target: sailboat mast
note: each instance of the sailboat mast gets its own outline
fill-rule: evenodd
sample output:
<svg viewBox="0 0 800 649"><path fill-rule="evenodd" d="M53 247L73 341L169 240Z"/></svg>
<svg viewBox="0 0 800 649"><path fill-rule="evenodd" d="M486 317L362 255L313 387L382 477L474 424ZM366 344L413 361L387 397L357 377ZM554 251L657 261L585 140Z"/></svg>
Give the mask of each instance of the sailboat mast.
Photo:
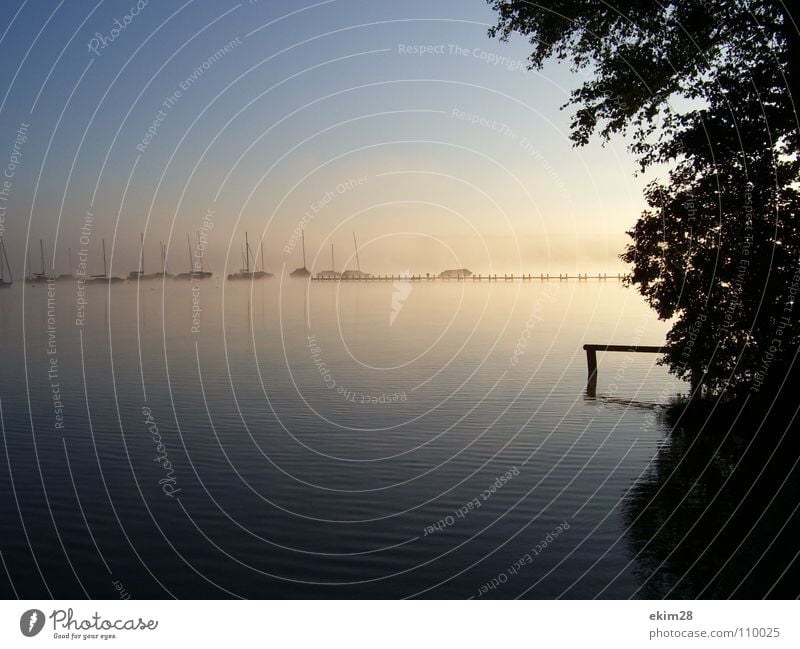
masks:
<svg viewBox="0 0 800 649"><path fill-rule="evenodd" d="M71 248L68 248L68 274L72 276L71 259Z"/></svg>
<svg viewBox="0 0 800 649"><path fill-rule="evenodd" d="M250 271L249 266L250 252L249 245L248 234L246 231L246 247L245 245L246 251L246 263L245 270L248 274Z"/></svg>
<svg viewBox="0 0 800 649"><path fill-rule="evenodd" d="M9 277L9 281L13 283L13 275L9 261L7 252L4 244L4 240L0 239L0 245L2 248L4 258Z"/></svg>
<svg viewBox="0 0 800 649"><path fill-rule="evenodd" d="M305 270L306 266L306 262L305 241L305 237L304 230L303 228L302 235L302 242L303 262L303 267Z"/></svg>
<svg viewBox="0 0 800 649"><path fill-rule="evenodd" d="M357 269L360 274L360 264L358 252L358 248L356 238L355 232L353 232L353 238L354 242L355 250L357 265Z"/></svg>
<svg viewBox="0 0 800 649"><path fill-rule="evenodd" d="M104 266L104 277L108 276L107 268L106 251L105 245L105 241L103 238L102 243L103 252Z"/></svg>
<svg viewBox="0 0 800 649"><path fill-rule="evenodd" d="M264 261L264 259L263 236L260 243L261 251L261 265L262 265L261 269L262 273L265 270Z"/></svg>
<svg viewBox="0 0 800 649"><path fill-rule="evenodd" d="M142 275L143 273L143 249L144 245L143 240L143 233L140 233L140 240L141 244L140 253L140 263L139 274Z"/></svg>
<svg viewBox="0 0 800 649"><path fill-rule="evenodd" d="M335 245L331 244L331 263L332 261L331 268L332 272L335 272L334 252L334 246Z"/></svg>
<svg viewBox="0 0 800 649"><path fill-rule="evenodd" d="M45 274L44 254L43 247L43 241L41 238L40 240L41 263L42 270L41 275L44 276Z"/></svg>
<svg viewBox="0 0 800 649"><path fill-rule="evenodd" d="M187 232L187 247L189 255L190 265L190 273L194 273L194 269L192 257L191 244L190 240L190 236Z"/></svg>
<svg viewBox="0 0 800 649"><path fill-rule="evenodd" d="M9 258L3 241L3 249L6 266L7 270L8 270L9 280L13 283L14 280L13 275L12 269L10 265Z"/></svg>
<svg viewBox="0 0 800 649"><path fill-rule="evenodd" d="M200 240L199 231L197 234L198 248L197 248L200 261L200 268L201 274L203 271L203 251L200 246Z"/></svg>

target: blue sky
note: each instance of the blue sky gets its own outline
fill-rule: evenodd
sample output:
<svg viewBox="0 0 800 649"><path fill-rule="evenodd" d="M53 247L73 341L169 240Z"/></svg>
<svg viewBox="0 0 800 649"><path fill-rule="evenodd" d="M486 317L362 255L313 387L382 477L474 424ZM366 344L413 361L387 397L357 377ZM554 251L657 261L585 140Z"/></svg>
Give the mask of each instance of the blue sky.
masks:
<svg viewBox="0 0 800 649"><path fill-rule="evenodd" d="M137 265L140 232L146 232L146 258L157 259L160 240L170 241L170 266L178 272L185 263L186 233L194 235L210 212L215 227L208 234L207 265L217 271L235 269L246 230L254 241L263 237L269 269L298 266L291 232L303 224L314 270L327 267L331 242L343 266L352 252L352 231L359 233L362 265L375 272L432 272L453 264L484 272L616 271L624 234L642 209L641 186L623 142L574 149L567 139L570 112L558 110L579 80L564 66L550 65L542 73L522 70L529 46L520 38L506 45L486 36L494 14L482 0L393 2L346 0L323 2L168 2L118 0L99 2L3 2L0 10L3 99L0 108L0 164L5 168L16 147L23 160L15 167L2 227L14 266L44 238L49 259L57 241L56 268L64 273L67 247L77 248L86 212L95 214L90 251L98 256L102 237L114 251L113 270L121 275ZM21 145L16 133L26 123L27 140Z"/></svg>

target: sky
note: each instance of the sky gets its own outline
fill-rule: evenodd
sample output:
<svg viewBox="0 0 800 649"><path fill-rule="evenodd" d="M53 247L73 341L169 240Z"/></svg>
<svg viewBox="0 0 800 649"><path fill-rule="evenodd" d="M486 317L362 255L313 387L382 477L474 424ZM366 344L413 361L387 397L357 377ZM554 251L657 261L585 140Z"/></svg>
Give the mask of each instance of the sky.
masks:
<svg viewBox="0 0 800 649"><path fill-rule="evenodd" d="M106 0L96 2L34 1L0 3L0 167L0 226L12 266L19 274L27 257L31 271L40 271L39 239L43 240L47 267L65 273L80 249L88 251L90 272L102 272L102 241L106 243L112 273L122 275L138 267L143 233L145 271L160 270L160 242L166 242L171 272L188 270L187 235L194 244L200 234L206 268L218 273L238 270L245 233L256 251L263 244L265 267L274 272L303 265L299 232L305 231L307 266L314 271L330 268L332 246L336 269L355 268L353 233L357 236L361 269L373 273L430 272L464 267L480 273L618 272L626 233L644 207L641 191L647 179L634 177L635 165L622 140L574 149L568 138L570 109L560 110L581 79L565 65L550 64L542 71L527 71L525 61L531 47L521 37L504 44L486 34L495 17L484 0L272 2Z"/></svg>

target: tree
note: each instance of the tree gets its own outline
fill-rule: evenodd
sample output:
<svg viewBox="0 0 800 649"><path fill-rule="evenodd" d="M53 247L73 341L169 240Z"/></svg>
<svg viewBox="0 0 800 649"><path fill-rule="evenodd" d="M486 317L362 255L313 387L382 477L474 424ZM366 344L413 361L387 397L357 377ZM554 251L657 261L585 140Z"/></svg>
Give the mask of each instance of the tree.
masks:
<svg viewBox="0 0 800 649"><path fill-rule="evenodd" d="M796 370L795 360L800 342L800 308L795 305L800 284L800 229L798 183L800 176L800 35L789 9L779 0L636 0L607 2L600 0L488 0L499 16L489 35L506 40L515 32L526 36L533 47L529 65L538 69L550 57L570 62L574 69L591 71L590 79L573 91L569 104L575 106L571 136L576 145L584 145L594 133L605 139L627 132L642 173L657 165L669 168L667 179L651 181L644 192L648 206L629 233L632 240L620 257L633 266L627 282L637 287L661 319L674 319L663 360L673 372L709 394L742 396L770 392Z"/></svg>

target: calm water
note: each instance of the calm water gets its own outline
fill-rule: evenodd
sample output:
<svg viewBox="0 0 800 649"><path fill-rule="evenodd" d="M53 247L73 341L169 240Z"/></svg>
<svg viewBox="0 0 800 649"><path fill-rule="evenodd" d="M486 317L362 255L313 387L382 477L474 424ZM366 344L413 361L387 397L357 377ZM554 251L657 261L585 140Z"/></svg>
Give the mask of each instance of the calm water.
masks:
<svg viewBox="0 0 800 649"><path fill-rule="evenodd" d="M46 284L0 291L0 340L3 435L0 468L0 595L114 598L120 586L134 598L184 597L576 597L751 596L790 594L794 549L780 535L796 535L793 464L782 472L783 486L764 487L771 505L734 508L757 494L727 491L752 486L760 475L730 481L738 457L671 431L657 405L686 390L647 354L601 354L598 399L586 398L584 342L658 345L666 331L636 294L616 283L319 283L274 279L253 284L204 281L197 292L177 281L87 287L85 312L77 312L75 284L60 281L49 305ZM755 565L758 581L744 574Z"/></svg>

